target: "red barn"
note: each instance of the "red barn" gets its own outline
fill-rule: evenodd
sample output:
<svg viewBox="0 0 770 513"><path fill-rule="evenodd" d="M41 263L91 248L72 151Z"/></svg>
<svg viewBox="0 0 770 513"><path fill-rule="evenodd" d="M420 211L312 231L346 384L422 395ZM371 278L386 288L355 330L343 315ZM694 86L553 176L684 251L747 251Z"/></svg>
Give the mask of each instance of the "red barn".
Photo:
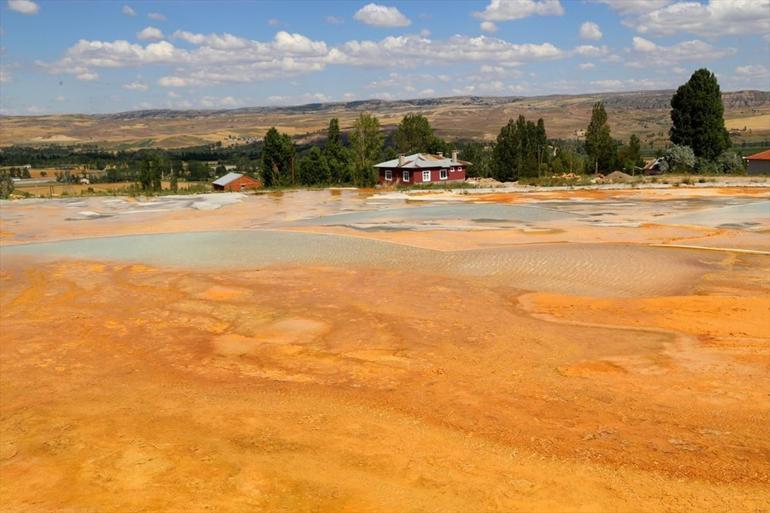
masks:
<svg viewBox="0 0 770 513"><path fill-rule="evenodd" d="M407 185L419 183L437 183L460 182L465 180L467 167L471 163L457 159L458 151L453 151L450 159L440 153L436 155L420 153L407 156L400 156L395 159L374 165L379 174L378 183L388 185Z"/></svg>
<svg viewBox="0 0 770 513"><path fill-rule="evenodd" d="M214 181L212 184L215 190L223 191L240 192L240 191L257 189L262 187L261 182L249 176L237 173L230 172Z"/></svg>

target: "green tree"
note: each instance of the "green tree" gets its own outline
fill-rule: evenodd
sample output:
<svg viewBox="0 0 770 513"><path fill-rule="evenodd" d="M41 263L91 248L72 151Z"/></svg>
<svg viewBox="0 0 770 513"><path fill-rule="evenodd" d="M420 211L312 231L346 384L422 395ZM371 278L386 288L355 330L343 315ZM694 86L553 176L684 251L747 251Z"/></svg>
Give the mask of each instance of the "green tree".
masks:
<svg viewBox="0 0 770 513"><path fill-rule="evenodd" d="M4 172L0 174L0 199L7 199L13 193L14 189L14 183L12 178L9 173Z"/></svg>
<svg viewBox="0 0 770 513"><path fill-rule="evenodd" d="M199 161L194 160L189 162L188 163L188 176L191 181L204 181L209 179L209 169L206 165Z"/></svg>
<svg viewBox="0 0 770 513"><path fill-rule="evenodd" d="M720 171L724 173L736 173L738 174L746 172L745 164L741 156L736 151L724 151L716 160L716 162Z"/></svg>
<svg viewBox="0 0 770 513"><path fill-rule="evenodd" d="M350 153L342 144L338 118L333 118L330 121L327 133L327 139L323 149L323 157L325 158L329 176L328 181L331 183L348 183L351 179L352 175L351 168L351 158Z"/></svg>
<svg viewBox="0 0 770 513"><path fill-rule="evenodd" d="M497 180L504 181L516 180L520 177L529 176L537 176L541 168L540 164L547 159L548 146L544 123L541 118L536 124L520 115L515 122L511 119L500 131L492 155L492 173Z"/></svg>
<svg viewBox="0 0 770 513"><path fill-rule="evenodd" d="M470 142L462 148L463 159L471 163L468 169L468 176L475 177L490 177L492 173L492 153L490 148L479 142Z"/></svg>
<svg viewBox="0 0 770 513"><path fill-rule="evenodd" d="M298 175L299 182L304 185L316 185L329 183L330 179L330 172L328 162L320 147L314 146L307 155L302 158L299 164Z"/></svg>
<svg viewBox="0 0 770 513"><path fill-rule="evenodd" d="M594 103L591 119L586 131L585 149L595 170L601 171L605 171L609 170L613 163L613 157L615 153L615 145L611 137L610 128L608 124L608 117L602 101Z"/></svg>
<svg viewBox="0 0 770 513"><path fill-rule="evenodd" d="M370 113L361 113L355 122L353 131L350 138L353 155L353 167L354 173L353 180L356 185L361 186L372 186L375 182L373 166L376 160L381 154L383 143L383 136L380 130L380 124L378 119Z"/></svg>
<svg viewBox="0 0 770 513"><path fill-rule="evenodd" d="M713 160L731 145L728 133L724 125L724 111L719 84L714 74L707 69L703 68L694 72L688 82L679 87L671 100L671 112L672 126L669 133L671 142L676 145L687 146L692 148L696 156Z"/></svg>
<svg viewBox="0 0 770 513"><path fill-rule="evenodd" d="M635 167L640 167L643 163L641 156L641 146L639 138L635 134L631 134L628 145L620 147L618 151L618 160L625 170L633 171Z"/></svg>
<svg viewBox="0 0 770 513"><path fill-rule="evenodd" d="M428 152L434 137L433 131L427 118L419 114L408 113L403 118L396 130L395 137L396 146L399 152L403 154L409 154L419 152Z"/></svg>
<svg viewBox="0 0 770 513"><path fill-rule="evenodd" d="M272 126L268 131L265 137L262 154L262 175L263 184L267 187L283 184L293 184L295 180L294 169L295 149L290 137L286 134L280 133Z"/></svg>
<svg viewBox="0 0 770 513"><path fill-rule="evenodd" d="M138 179L140 187L144 191L161 191L161 172L162 172L159 159L156 157L151 155L147 155L140 160Z"/></svg>

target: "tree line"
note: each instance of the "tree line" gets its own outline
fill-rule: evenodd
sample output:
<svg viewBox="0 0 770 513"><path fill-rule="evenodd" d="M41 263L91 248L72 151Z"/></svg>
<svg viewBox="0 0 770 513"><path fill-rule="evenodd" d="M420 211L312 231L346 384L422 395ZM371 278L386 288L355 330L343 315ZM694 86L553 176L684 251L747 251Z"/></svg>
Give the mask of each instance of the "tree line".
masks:
<svg viewBox="0 0 770 513"><path fill-rule="evenodd" d="M631 173L644 165L639 137L633 133L625 143L612 137L608 116L602 101L593 105L584 141L548 139L544 119L528 120L522 115L503 126L493 143L460 140L449 143L436 135L427 118L421 114L407 113L393 132L385 134L376 115L361 112L347 135L341 132L338 118L331 119L322 144L297 145L289 135L271 128L261 142L226 149L219 144L169 150L107 151L88 144L67 148L56 146L40 148L14 146L0 151L0 165L44 167L62 165L79 165L83 170L56 172L56 180L75 183L83 176L91 182L134 182L143 191L159 190L165 180L174 191L179 180L208 181L228 171L223 165L211 167L209 161L233 164L237 171L260 179L267 187L341 185L372 186L377 182L373 164L404 154L420 152L435 153L459 150L463 160L469 161L468 175L510 181L552 173L594 173L622 169ZM658 152L661 170L683 172L741 172L744 165L739 153L729 150L731 142L724 124L721 92L716 77L708 69L699 69L676 91L671 101L670 149ZM4 180L4 191L13 185ZM23 171L12 177L28 177ZM88 169L102 170L96 174Z"/></svg>

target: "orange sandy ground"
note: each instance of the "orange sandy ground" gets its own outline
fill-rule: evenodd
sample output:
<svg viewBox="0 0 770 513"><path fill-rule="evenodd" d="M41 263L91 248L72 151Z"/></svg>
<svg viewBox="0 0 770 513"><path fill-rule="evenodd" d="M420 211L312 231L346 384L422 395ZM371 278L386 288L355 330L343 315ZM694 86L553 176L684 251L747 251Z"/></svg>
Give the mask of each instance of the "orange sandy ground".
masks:
<svg viewBox="0 0 770 513"><path fill-rule="evenodd" d="M303 512L317 511L542 512L769 511L770 498L770 321L770 258L726 253L719 266L676 296L617 299L581 297L497 288L465 280L395 271L280 266L231 272L199 272L123 264L74 261L41 264L4 257L0 280L0 512L252 511Z"/></svg>

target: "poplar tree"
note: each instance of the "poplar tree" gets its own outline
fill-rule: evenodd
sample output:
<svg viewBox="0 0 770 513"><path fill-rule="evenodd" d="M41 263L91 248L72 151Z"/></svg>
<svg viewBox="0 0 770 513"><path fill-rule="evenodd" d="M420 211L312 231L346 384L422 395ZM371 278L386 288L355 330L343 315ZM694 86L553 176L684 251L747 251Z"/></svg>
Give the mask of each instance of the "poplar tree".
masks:
<svg viewBox="0 0 770 513"><path fill-rule="evenodd" d="M373 167L376 160L380 155L383 144L383 135L380 130L380 124L378 119L370 113L361 113L355 122L353 131L350 138L354 162L354 181L357 186L369 186L375 183Z"/></svg>
<svg viewBox="0 0 770 513"><path fill-rule="evenodd" d="M688 81L678 88L671 100L671 112L672 126L670 130L670 139L673 144L691 147L697 157L713 160L731 145L728 133L724 124L724 111L719 84L714 74L707 69L703 68L694 72Z"/></svg>
<svg viewBox="0 0 770 513"><path fill-rule="evenodd" d="M595 170L600 171L607 171L613 163L614 149L614 143L611 137L610 128L608 124L608 117L602 101L593 104L591 120L587 128L585 144L586 152L590 158Z"/></svg>

